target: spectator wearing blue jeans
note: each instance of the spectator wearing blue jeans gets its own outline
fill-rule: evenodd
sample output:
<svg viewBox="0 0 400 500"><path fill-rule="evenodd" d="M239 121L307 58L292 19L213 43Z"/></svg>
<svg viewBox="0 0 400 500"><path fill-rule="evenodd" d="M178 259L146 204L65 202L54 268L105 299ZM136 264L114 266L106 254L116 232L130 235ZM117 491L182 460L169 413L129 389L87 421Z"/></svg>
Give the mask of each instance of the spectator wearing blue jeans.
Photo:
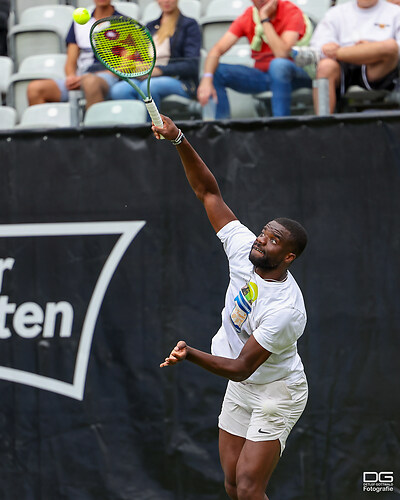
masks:
<svg viewBox="0 0 400 500"><path fill-rule="evenodd" d="M195 20L182 15L178 7L178 0L157 0L162 12L161 18L150 22L147 26L154 39L157 55L156 64L153 70L150 86L151 96L159 108L162 98L172 94L176 94L185 97L195 97L198 83L198 72L200 52L202 40L200 28ZM112 87L110 94L112 99L141 99L134 88L125 81L120 81ZM147 93L147 79L146 76L142 79L132 79L146 95Z"/></svg>
<svg viewBox="0 0 400 500"><path fill-rule="evenodd" d="M253 0L254 6L249 8L233 22L229 29L209 52L205 62L203 77L200 83L197 94L199 101L204 107L211 97L217 102L216 111L216 119L230 118L230 109L226 89L230 88L239 92L249 94L254 94L269 90L272 90L272 111L274 116L290 116L291 91L297 88L304 87L311 87L311 79L303 69L296 66L294 62L289 58L292 46L296 45L300 40L311 35L307 31L308 24L304 15L297 6L286 0ZM251 45L254 67L241 65L219 64L220 57L228 51L241 37L247 37Z"/></svg>

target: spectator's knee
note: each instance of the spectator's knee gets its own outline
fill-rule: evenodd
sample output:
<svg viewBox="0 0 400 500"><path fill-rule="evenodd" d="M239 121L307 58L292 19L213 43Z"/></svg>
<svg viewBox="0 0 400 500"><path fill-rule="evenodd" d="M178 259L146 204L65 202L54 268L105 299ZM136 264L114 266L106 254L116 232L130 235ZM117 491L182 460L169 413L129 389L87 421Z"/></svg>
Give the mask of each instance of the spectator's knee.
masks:
<svg viewBox="0 0 400 500"><path fill-rule="evenodd" d="M223 87L227 84L226 80L228 79L226 74L227 72L226 64L222 63L223 64L219 64L215 72L213 77L213 81L214 87L218 87L219 86Z"/></svg>
<svg viewBox="0 0 400 500"><path fill-rule="evenodd" d="M38 100L40 100L44 98L45 90L44 80L34 80L30 82L29 83L27 87L27 96L29 104L30 105L36 104Z"/></svg>
<svg viewBox="0 0 400 500"><path fill-rule="evenodd" d="M320 60L317 67L316 76L318 78L332 78L340 76L340 64L335 60L329 58L325 58Z"/></svg>
<svg viewBox="0 0 400 500"><path fill-rule="evenodd" d="M274 58L271 62L268 72L271 78L271 79L281 81L290 82L292 77L291 78L292 72L292 63L288 59L282 58Z"/></svg>
<svg viewBox="0 0 400 500"><path fill-rule="evenodd" d="M398 59L398 55L399 47L397 41L393 39L387 39L389 40L382 41L383 46L388 57L393 58L391 57L396 58Z"/></svg>
<svg viewBox="0 0 400 500"><path fill-rule="evenodd" d="M99 77L91 73L87 73L82 76L81 81L81 86L85 93L86 93L95 87L97 87L99 83L98 80Z"/></svg>

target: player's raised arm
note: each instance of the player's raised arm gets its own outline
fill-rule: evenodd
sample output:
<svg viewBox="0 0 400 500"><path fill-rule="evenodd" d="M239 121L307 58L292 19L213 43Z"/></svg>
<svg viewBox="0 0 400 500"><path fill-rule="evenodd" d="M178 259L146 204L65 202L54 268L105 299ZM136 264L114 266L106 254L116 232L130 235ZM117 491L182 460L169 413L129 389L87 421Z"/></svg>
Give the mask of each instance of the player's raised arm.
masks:
<svg viewBox="0 0 400 500"><path fill-rule="evenodd" d="M202 202L204 206L211 224L216 232L217 232L229 222L237 218L224 201L221 195L218 184L214 176L200 157L171 119L162 115L163 125L162 129L153 125L152 129L158 139L161 135L166 139L170 140L175 144L185 170L188 181L198 199Z"/></svg>

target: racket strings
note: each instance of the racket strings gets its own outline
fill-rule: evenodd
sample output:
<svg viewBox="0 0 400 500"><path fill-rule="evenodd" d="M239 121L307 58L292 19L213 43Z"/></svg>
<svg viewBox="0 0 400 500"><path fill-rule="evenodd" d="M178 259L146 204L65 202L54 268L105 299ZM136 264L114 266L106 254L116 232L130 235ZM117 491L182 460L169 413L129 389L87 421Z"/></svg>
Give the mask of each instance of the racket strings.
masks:
<svg viewBox="0 0 400 500"><path fill-rule="evenodd" d="M123 77L133 77L146 74L151 70L154 65L155 54L153 44L147 33L143 27L129 20L122 20L118 18L115 20L108 20L98 25L92 35L93 46L98 57L115 72Z"/></svg>

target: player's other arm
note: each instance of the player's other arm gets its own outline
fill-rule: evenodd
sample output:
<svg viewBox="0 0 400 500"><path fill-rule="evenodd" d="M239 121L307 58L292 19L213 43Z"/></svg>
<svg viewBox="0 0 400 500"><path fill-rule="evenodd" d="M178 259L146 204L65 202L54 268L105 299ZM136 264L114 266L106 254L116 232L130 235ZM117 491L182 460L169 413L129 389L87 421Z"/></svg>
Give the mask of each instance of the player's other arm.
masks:
<svg viewBox="0 0 400 500"><path fill-rule="evenodd" d="M224 201L221 194L216 180L214 176L195 150L185 138L182 143L176 147L183 165L187 179L198 199L202 202L204 206L211 224L216 232L217 232L228 223L237 219L234 214ZM153 125L153 130L157 138L161 135L167 139L174 140L178 135L178 129L171 119L162 115L163 124L163 128L159 128Z"/></svg>
<svg viewBox="0 0 400 500"><path fill-rule="evenodd" d="M271 353L265 349L251 336L248 340L237 358L233 359L212 355L188 346L184 341L179 341L171 353L159 367L163 367L173 365L185 359L192 362L209 371L215 374L237 382L245 380L252 375L257 368L268 359Z"/></svg>

